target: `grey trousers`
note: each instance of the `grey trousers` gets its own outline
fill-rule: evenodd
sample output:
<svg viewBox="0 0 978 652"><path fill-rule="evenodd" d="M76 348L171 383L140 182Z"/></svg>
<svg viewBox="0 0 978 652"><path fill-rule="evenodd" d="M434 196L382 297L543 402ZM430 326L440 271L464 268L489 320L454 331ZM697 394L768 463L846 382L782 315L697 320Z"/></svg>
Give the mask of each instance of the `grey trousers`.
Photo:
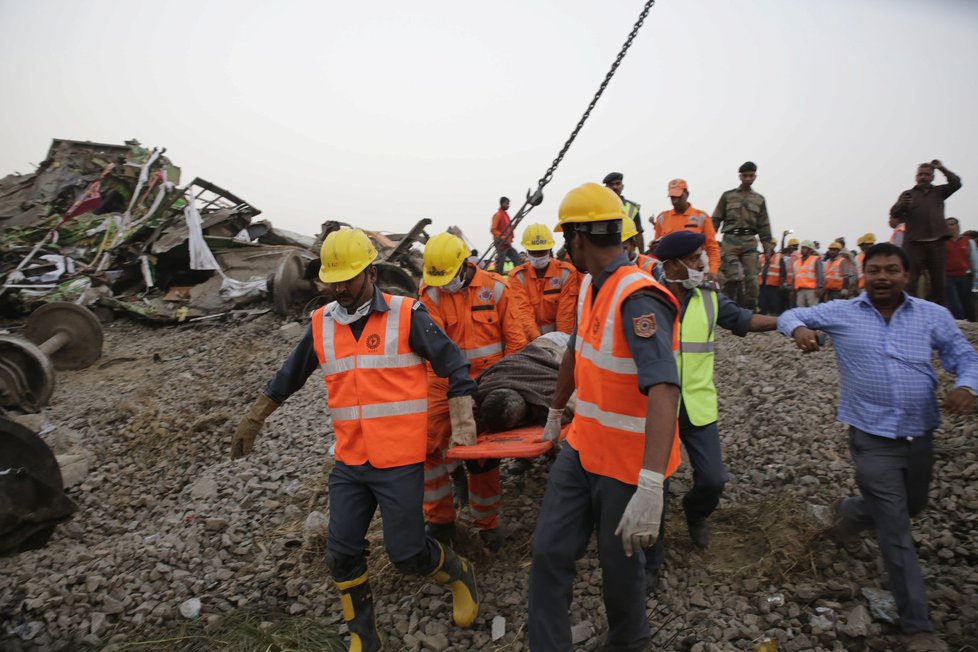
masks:
<svg viewBox="0 0 978 652"><path fill-rule="evenodd" d="M575 564L585 553L593 531L597 531L598 556L602 574L602 590L608 621L607 651L628 652L644 650L650 639L650 629L646 613L644 555L640 550L630 558L625 555L622 540L615 532L625 508L637 488L611 478L590 473L583 469L578 452L565 443L551 469L533 538L529 588L529 648L534 652L573 652L569 611L575 574Z"/></svg>
<svg viewBox="0 0 978 652"><path fill-rule="evenodd" d="M920 513L926 505L933 464L933 447L931 433L912 439L892 439L873 435L850 426L850 448L856 467L856 478L862 497L847 497L839 507L844 527L853 532L874 528L888 574L890 589L894 596L901 619L901 627L905 633L930 632L933 628L929 618L926 592L917 552L912 538L910 518Z"/></svg>

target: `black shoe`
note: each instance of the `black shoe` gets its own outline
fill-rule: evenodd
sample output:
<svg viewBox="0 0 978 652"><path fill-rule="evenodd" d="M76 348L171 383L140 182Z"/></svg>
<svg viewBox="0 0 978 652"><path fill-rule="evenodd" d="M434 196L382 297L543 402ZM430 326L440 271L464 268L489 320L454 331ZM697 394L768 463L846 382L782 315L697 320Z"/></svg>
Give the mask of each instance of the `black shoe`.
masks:
<svg viewBox="0 0 978 652"><path fill-rule="evenodd" d="M652 596L656 594L660 576L661 568L657 568L645 567L646 589L646 593L648 596Z"/></svg>
<svg viewBox="0 0 978 652"><path fill-rule="evenodd" d="M512 463L507 470L508 475L513 476L520 476L525 474L532 466L530 460L523 458L516 458Z"/></svg>
<svg viewBox="0 0 978 652"><path fill-rule="evenodd" d="M484 545L488 548L490 552L498 552L502 547L504 543L504 539L501 533L496 529L485 529L479 531L479 535Z"/></svg>
<svg viewBox="0 0 978 652"><path fill-rule="evenodd" d="M687 519L687 522L689 535L694 545L701 549L706 549L709 544L709 537L710 533L708 521L705 519Z"/></svg>
<svg viewBox="0 0 978 652"><path fill-rule="evenodd" d="M425 523L425 534L429 537L434 539L447 546L452 546L456 537L456 531L455 522L443 524Z"/></svg>

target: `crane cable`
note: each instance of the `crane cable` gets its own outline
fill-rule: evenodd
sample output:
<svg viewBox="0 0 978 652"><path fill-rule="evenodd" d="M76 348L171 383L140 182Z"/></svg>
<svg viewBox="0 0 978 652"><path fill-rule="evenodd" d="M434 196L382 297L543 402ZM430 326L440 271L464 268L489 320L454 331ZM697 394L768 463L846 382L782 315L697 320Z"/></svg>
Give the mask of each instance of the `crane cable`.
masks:
<svg viewBox="0 0 978 652"><path fill-rule="evenodd" d="M552 163L542 178L538 180L538 185L535 191L528 190L524 203L499 238L504 239L514 232L516 227L530 212L533 208L541 204L543 200L543 189L551 180L555 171L586 122L618 68L654 4L656 0L647 0L637 19L610 68L582 116ZM496 241L493 241L479 260L479 264L492 258L497 248Z"/></svg>

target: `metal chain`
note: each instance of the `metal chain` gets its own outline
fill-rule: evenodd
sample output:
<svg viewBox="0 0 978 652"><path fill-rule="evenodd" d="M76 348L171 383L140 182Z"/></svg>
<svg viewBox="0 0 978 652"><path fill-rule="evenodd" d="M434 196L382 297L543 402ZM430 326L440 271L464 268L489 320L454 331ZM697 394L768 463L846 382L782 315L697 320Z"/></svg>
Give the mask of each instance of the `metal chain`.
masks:
<svg viewBox="0 0 978 652"><path fill-rule="evenodd" d="M551 180L555 171L586 122L618 68L654 4L656 0L647 0L635 23L606 75L582 116L559 152L542 178L538 180L538 186L535 192L527 192L526 200L503 233L502 238L508 236L528 213L543 200L543 189ZM480 263L490 257L491 253L496 249L496 244L492 242L484 255L480 259Z"/></svg>

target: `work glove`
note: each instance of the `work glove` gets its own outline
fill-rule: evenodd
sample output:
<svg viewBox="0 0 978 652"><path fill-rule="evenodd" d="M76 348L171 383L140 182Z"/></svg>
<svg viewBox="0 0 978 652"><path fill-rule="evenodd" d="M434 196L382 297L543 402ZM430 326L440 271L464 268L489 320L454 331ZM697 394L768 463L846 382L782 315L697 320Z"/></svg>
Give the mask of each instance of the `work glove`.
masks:
<svg viewBox="0 0 978 652"><path fill-rule="evenodd" d="M638 550L650 547L657 539L660 528L664 500L663 489L664 474L642 468L640 472L636 490L626 507L615 533L616 536L621 536L626 556L630 557Z"/></svg>
<svg viewBox="0 0 978 652"><path fill-rule="evenodd" d="M548 415L541 439L541 441L547 442L551 442L555 447L559 444L562 426L563 409L550 407L548 410Z"/></svg>
<svg viewBox="0 0 978 652"><path fill-rule="evenodd" d="M265 420L281 405L262 393L239 423L232 437L230 459L236 459L249 454L252 450L258 434Z"/></svg>
<svg viewBox="0 0 978 652"><path fill-rule="evenodd" d="M476 427L474 415L474 399L471 395L448 398L448 404L452 430L450 442L451 446L469 446L476 444Z"/></svg>

